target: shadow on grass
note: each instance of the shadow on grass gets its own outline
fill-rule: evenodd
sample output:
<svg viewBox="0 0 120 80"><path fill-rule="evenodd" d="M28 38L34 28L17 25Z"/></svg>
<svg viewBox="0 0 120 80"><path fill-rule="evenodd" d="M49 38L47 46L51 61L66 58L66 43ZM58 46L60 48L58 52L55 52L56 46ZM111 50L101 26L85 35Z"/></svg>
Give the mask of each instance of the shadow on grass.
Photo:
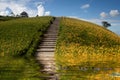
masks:
<svg viewBox="0 0 120 80"><path fill-rule="evenodd" d="M17 57L16 58L10 57L0 57L0 80L40 80L39 76L42 75L39 71L40 69L39 65L38 65L34 59L32 57L27 59L28 58L22 57L23 58Z"/></svg>
<svg viewBox="0 0 120 80"><path fill-rule="evenodd" d="M112 80L112 78L110 79L111 76L110 75L115 72L118 71L120 71L120 64L113 61L111 62L112 61L108 61L106 62L98 62L94 64L94 62L87 62L77 65L66 66L58 65L59 70L57 71L61 74L60 75L61 80L70 80L68 79L75 80L93 80L97 77L100 77L100 79L103 78L110 78L108 79ZM99 80L98 78L97 80Z"/></svg>

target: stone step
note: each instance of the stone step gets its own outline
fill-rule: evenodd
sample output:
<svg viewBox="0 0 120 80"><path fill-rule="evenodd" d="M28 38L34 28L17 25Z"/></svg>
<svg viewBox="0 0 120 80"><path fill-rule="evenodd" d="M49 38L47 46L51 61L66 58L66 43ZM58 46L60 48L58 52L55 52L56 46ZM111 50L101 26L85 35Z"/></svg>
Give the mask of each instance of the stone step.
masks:
<svg viewBox="0 0 120 80"><path fill-rule="evenodd" d="M44 36L44 38L57 38L57 36Z"/></svg>
<svg viewBox="0 0 120 80"><path fill-rule="evenodd" d="M47 64L44 60L43 63L41 60L42 64L44 64L44 66L49 65L51 65L55 67L56 64L52 61L48 62L50 63L47 62Z"/></svg>
<svg viewBox="0 0 120 80"><path fill-rule="evenodd" d="M52 24L48 29L48 30L53 29L51 30L57 29L58 31L59 28L55 26L57 25Z"/></svg>
<svg viewBox="0 0 120 80"><path fill-rule="evenodd" d="M37 54L37 57L41 56L44 57L53 57L54 59L54 55L53 54L55 53L51 54L39 54L41 53Z"/></svg>
<svg viewBox="0 0 120 80"><path fill-rule="evenodd" d="M54 55L38 55L36 56L42 59L44 58L45 59L50 59L54 58Z"/></svg>
<svg viewBox="0 0 120 80"><path fill-rule="evenodd" d="M58 30L56 29L50 29L45 32L56 32L57 35Z"/></svg>
<svg viewBox="0 0 120 80"><path fill-rule="evenodd" d="M50 64L54 64L55 59L53 58L44 58L44 59L40 57L36 57L37 61L41 63L42 64L47 64L45 65Z"/></svg>
<svg viewBox="0 0 120 80"><path fill-rule="evenodd" d="M58 80L56 76L41 76L38 78L43 78L45 80Z"/></svg>
<svg viewBox="0 0 120 80"><path fill-rule="evenodd" d="M50 42L42 41L41 44L56 44L56 42Z"/></svg>
<svg viewBox="0 0 120 80"><path fill-rule="evenodd" d="M56 31L48 31L45 33L50 34L57 34L58 32L59 31L54 32Z"/></svg>
<svg viewBox="0 0 120 80"><path fill-rule="evenodd" d="M55 60L50 61L48 60L38 60L38 63L39 61L42 65L43 63L45 67L46 64L46 66L51 65L52 66L53 65L52 62L53 64Z"/></svg>
<svg viewBox="0 0 120 80"><path fill-rule="evenodd" d="M56 40L51 40L43 39L41 43L44 42L56 42Z"/></svg>
<svg viewBox="0 0 120 80"><path fill-rule="evenodd" d="M49 56L39 55L37 57L41 58L42 59L46 59L44 60L49 59L54 59L54 56Z"/></svg>
<svg viewBox="0 0 120 80"><path fill-rule="evenodd" d="M55 32L59 30L60 29L55 28L51 29L53 28L46 30L48 31L55 31Z"/></svg>
<svg viewBox="0 0 120 80"><path fill-rule="evenodd" d="M44 42L44 41L40 44L45 44L50 45L48 44L53 45L51 44L56 45L56 42Z"/></svg>
<svg viewBox="0 0 120 80"><path fill-rule="evenodd" d="M54 31L55 32L59 30L56 28L51 29L53 28L51 28L46 31Z"/></svg>
<svg viewBox="0 0 120 80"><path fill-rule="evenodd" d="M54 47L53 49L49 48L51 49L44 48L40 48L42 49L37 49L37 51L44 52L54 52L55 51Z"/></svg>
<svg viewBox="0 0 120 80"><path fill-rule="evenodd" d="M38 59L45 62L45 61L50 62L54 61L55 60L54 57L44 57L40 56L42 57L37 56L37 60Z"/></svg>
<svg viewBox="0 0 120 80"><path fill-rule="evenodd" d="M38 56L36 56L40 59L46 59L44 60L50 59L54 59L55 61L54 55L52 56L48 55L47 57L46 54L42 56L41 57L42 54Z"/></svg>
<svg viewBox="0 0 120 80"><path fill-rule="evenodd" d="M38 55L53 55L54 57L54 52L36 52L36 58L37 56Z"/></svg>
<svg viewBox="0 0 120 80"><path fill-rule="evenodd" d="M55 75L53 74L58 74L58 72L54 71L48 72L45 70L40 70L40 72L49 73Z"/></svg>
<svg viewBox="0 0 120 80"><path fill-rule="evenodd" d="M50 68L50 67L47 68L46 66L46 68L42 70L46 71L47 74L50 74L48 73L56 70L51 68L53 67Z"/></svg>
<svg viewBox="0 0 120 80"><path fill-rule="evenodd" d="M56 42L57 38L52 38L54 39L50 38L44 38L41 42L41 43L44 42Z"/></svg>
<svg viewBox="0 0 120 80"><path fill-rule="evenodd" d="M53 34L53 33L56 34L59 32L57 31L48 30L47 32L46 30L46 33L50 34L48 33Z"/></svg>
<svg viewBox="0 0 120 80"><path fill-rule="evenodd" d="M39 48L55 48L55 46L51 46L47 45L49 46L39 46Z"/></svg>
<svg viewBox="0 0 120 80"><path fill-rule="evenodd" d="M51 57L37 57L37 59L47 61L55 61L55 58Z"/></svg>
<svg viewBox="0 0 120 80"><path fill-rule="evenodd" d="M55 71L56 68L54 66L54 69L52 65L51 67L44 67L43 71L44 69L44 73L45 71L48 72L46 71L52 72L50 71Z"/></svg>
<svg viewBox="0 0 120 80"><path fill-rule="evenodd" d="M40 46L56 46L56 44L40 44Z"/></svg>
<svg viewBox="0 0 120 80"><path fill-rule="evenodd" d="M44 36L59 36L57 34L53 34L49 33L51 34L44 34Z"/></svg>
<svg viewBox="0 0 120 80"><path fill-rule="evenodd" d="M40 61L42 65L43 61L44 63L48 63L53 62L56 60L53 58L47 58L37 57L37 61L39 58L39 63Z"/></svg>
<svg viewBox="0 0 120 80"><path fill-rule="evenodd" d="M44 40L56 40L58 38L54 37L45 37Z"/></svg>
<svg viewBox="0 0 120 80"><path fill-rule="evenodd" d="M53 62L54 63L55 60L49 61L48 63L48 60L44 61L45 60L40 60L37 62L39 62L44 66L50 65L48 64L52 63L51 65L55 66L54 65Z"/></svg>

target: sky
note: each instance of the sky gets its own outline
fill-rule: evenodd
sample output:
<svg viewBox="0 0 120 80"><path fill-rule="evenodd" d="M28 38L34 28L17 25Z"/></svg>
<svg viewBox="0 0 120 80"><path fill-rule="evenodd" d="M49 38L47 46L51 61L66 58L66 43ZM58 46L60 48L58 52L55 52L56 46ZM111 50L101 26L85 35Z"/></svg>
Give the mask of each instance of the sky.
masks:
<svg viewBox="0 0 120 80"><path fill-rule="evenodd" d="M0 15L4 15L4 16L8 15L12 15L9 13L13 12L16 16L17 14L19 15L22 11L26 11L29 15L31 17L33 17L37 15L40 16L49 16L47 15L56 16L65 16L80 19L92 22L96 24L102 25L101 24L102 21L106 21L110 23L111 25L112 26L107 29L111 30L119 35L120 35L120 0L0 0Z"/></svg>

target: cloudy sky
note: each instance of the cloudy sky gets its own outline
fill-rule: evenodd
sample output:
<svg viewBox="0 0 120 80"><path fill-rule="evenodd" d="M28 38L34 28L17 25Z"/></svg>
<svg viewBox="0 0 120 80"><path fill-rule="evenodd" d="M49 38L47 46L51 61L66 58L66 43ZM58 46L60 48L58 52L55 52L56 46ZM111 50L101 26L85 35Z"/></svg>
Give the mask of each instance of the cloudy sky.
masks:
<svg viewBox="0 0 120 80"><path fill-rule="evenodd" d="M48 15L57 16L67 16L71 17L78 18L89 21L99 24L101 24L101 20L102 21L104 20L110 22L112 26L107 29L109 29L113 31L118 34L120 34L120 0L0 0L0 15L7 15L11 13L9 12L13 12L16 15L22 13L20 12L25 11L30 15L28 16L33 17L37 15L42 16Z"/></svg>

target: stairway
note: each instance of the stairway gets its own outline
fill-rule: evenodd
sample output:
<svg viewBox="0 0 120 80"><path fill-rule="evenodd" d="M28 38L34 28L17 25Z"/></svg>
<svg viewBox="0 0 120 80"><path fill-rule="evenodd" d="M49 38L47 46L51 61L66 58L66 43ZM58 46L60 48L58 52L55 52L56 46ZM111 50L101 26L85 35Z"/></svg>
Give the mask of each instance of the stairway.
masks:
<svg viewBox="0 0 120 80"><path fill-rule="evenodd" d="M40 78L43 78L45 80L58 80L58 74L56 72L56 68L54 54L55 52L56 42L58 34L59 24L59 18L55 18L55 19L46 32L43 37L42 41L39 46L36 52L36 58L39 63L43 66L43 70L42 68L41 73L49 74L47 75L49 76L40 76Z"/></svg>

